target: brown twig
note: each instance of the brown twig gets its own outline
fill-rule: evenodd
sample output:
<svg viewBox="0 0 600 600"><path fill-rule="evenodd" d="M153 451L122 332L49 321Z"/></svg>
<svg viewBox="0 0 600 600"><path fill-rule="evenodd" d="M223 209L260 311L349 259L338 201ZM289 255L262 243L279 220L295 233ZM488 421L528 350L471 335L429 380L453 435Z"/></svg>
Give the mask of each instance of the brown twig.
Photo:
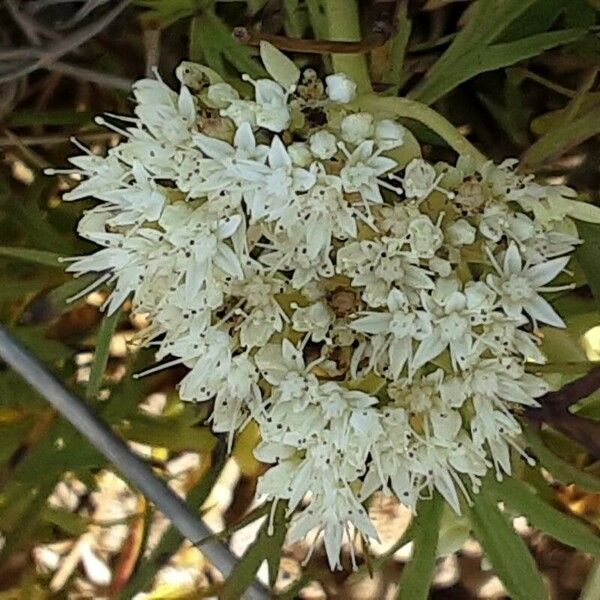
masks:
<svg viewBox="0 0 600 600"><path fill-rule="evenodd" d="M365 53L383 45L391 37L391 33L383 31L370 33L361 40L356 42L348 41L314 40L295 38L259 32L253 32L243 27L236 27L233 32L234 38L241 43L251 46L258 46L261 41L267 41L282 50L302 53L319 54L335 53L340 54L348 54Z"/></svg>
<svg viewBox="0 0 600 600"><path fill-rule="evenodd" d="M559 390L547 393L539 399L540 406L527 408L523 416L538 426L544 423L562 433L580 444L596 459L600 459L600 422L571 413L569 407L600 389L600 366L581 377L565 385Z"/></svg>
<svg viewBox="0 0 600 600"><path fill-rule="evenodd" d="M294 38L257 31L252 31L244 27L236 27L233 31L233 37L242 44L253 46L258 46L261 41L267 41L282 50L302 53L319 54L333 53L338 54L353 54L369 52L383 45L396 33L395 16L397 0L373 0L373 23L369 33L360 41L313 40Z"/></svg>

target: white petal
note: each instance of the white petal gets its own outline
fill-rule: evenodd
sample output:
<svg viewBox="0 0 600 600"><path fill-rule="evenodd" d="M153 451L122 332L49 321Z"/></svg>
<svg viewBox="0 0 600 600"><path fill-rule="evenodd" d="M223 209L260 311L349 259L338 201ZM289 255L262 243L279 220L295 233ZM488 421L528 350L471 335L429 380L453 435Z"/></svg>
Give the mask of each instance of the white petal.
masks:
<svg viewBox="0 0 600 600"><path fill-rule="evenodd" d="M551 281L564 269L570 260L569 255L551 260L547 262L536 265L527 270L527 278L530 279L534 287L538 288Z"/></svg>
<svg viewBox="0 0 600 600"><path fill-rule="evenodd" d="M505 254L504 261L504 272L506 273L515 274L520 272L522 267L522 263L520 254L517 245L512 241L509 247Z"/></svg>
<svg viewBox="0 0 600 600"><path fill-rule="evenodd" d="M351 328L357 331L360 331L365 333L376 334L388 333L389 331L391 319L391 315L387 313L371 313L363 317L357 319L350 324Z"/></svg>
<svg viewBox="0 0 600 600"><path fill-rule="evenodd" d="M432 335L422 341L413 358L412 365L412 369L415 370L419 368L439 355L446 348L447 344L444 340L443 341L435 329L432 334Z"/></svg>
<svg viewBox="0 0 600 600"><path fill-rule="evenodd" d="M215 265L230 275L239 279L242 279L244 275L240 265L239 260L233 250L224 244L220 244L218 249L213 259Z"/></svg>
<svg viewBox="0 0 600 600"><path fill-rule="evenodd" d="M269 165L273 168L277 169L278 168L291 166L291 160L287 153L286 149L280 138L278 136L274 136L270 147L268 156L269 158Z"/></svg>
<svg viewBox="0 0 600 600"><path fill-rule="evenodd" d="M539 321L555 327L562 328L566 326L564 322L552 307L545 299L538 295L534 298L528 301L524 308L528 312L530 316Z"/></svg>

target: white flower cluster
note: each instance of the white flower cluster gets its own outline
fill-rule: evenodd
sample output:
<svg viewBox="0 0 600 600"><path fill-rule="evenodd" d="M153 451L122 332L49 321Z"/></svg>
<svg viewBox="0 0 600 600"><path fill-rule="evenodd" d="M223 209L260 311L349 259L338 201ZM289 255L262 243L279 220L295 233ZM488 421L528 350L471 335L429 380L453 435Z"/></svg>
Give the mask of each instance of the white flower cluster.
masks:
<svg viewBox="0 0 600 600"><path fill-rule="evenodd" d="M255 455L273 467L260 479L258 492L299 513L291 534L297 540L313 528L322 531L331 568L339 567L341 542L355 534L376 537L363 504L376 489L395 495L408 507L437 489L457 512L489 469L511 474L511 447L530 461L519 443L520 425L512 413L546 392L545 382L525 371L525 360L540 361L538 325L563 326L563 321L541 294L568 288L569 284L550 285L565 269L578 239L566 220L552 220L548 202L569 197L570 189L545 187L515 173L511 162L477 167L463 155L455 165L433 164L405 151L412 134L393 118L358 111L352 103L357 86L343 74L328 76L323 84L310 70L302 77L253 80L254 100L244 99L233 87L198 65L183 63L177 72L181 85L177 93L159 80L141 80L134 85L135 118L125 118L124 140L103 158L90 153L70 159L84 180L64 200L92 197L101 202L82 217L78 233L102 247L94 254L74 259L68 270L76 274L99 273L96 284L112 284L109 312L130 297L134 311L149 316L144 340L157 346L158 369L181 363L189 369L178 390L185 401L213 401L212 427L230 439L252 419L258 424L262 438Z"/></svg>

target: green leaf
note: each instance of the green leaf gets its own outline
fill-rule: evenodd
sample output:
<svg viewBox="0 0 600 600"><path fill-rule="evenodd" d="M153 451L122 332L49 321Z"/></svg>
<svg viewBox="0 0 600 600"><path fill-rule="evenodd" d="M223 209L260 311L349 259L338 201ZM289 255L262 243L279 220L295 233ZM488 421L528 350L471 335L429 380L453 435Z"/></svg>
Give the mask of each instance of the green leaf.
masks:
<svg viewBox="0 0 600 600"><path fill-rule="evenodd" d="M482 73L506 67L531 57L535 56L548 49L578 40L585 35L585 31L577 29L566 30L542 33L520 40L487 46L470 48L468 52L458 57L437 76L428 75L423 84L410 96L427 104L431 104L462 83ZM439 71L434 71L436 63L430 73L435 74Z"/></svg>
<svg viewBox="0 0 600 600"><path fill-rule="evenodd" d="M522 168L531 170L548 159L559 155L588 139L600 133L600 106L596 106L580 116L569 121L559 120L556 125L532 145L522 157Z"/></svg>
<svg viewBox="0 0 600 600"><path fill-rule="evenodd" d="M412 558L404 570L396 598L400 600L427 600L435 567L440 523L444 506L444 502L441 496L435 492L433 498L420 501L417 510L417 515L414 520L414 535L413 539L414 547Z"/></svg>
<svg viewBox="0 0 600 600"><path fill-rule="evenodd" d="M265 521L259 532L257 537L237 564L226 581L219 595L220 600L238 600L251 585L260 566L265 559L269 565L271 581L278 573L272 574L271 569L278 567L281 555L281 549L287 528L285 516L287 503L280 501L276 508L273 523L273 531L269 534L269 516Z"/></svg>
<svg viewBox="0 0 600 600"><path fill-rule="evenodd" d="M11 329L11 333L15 335L17 339L34 352L40 360L51 363L65 360L73 355L73 349L66 345L56 340L51 339L46 336L46 332L44 328L40 326L22 326Z"/></svg>
<svg viewBox="0 0 600 600"><path fill-rule="evenodd" d="M103 318L98 332L95 351L86 390L86 399L90 400L96 398L101 386L109 355L110 343L115 331L122 310L118 309L111 314L106 314Z"/></svg>
<svg viewBox="0 0 600 600"><path fill-rule="evenodd" d="M138 413L120 424L116 429L129 440L157 447L163 447L173 451L179 451L188 450L202 453L211 451L215 447L216 439L207 427L191 427L181 421L177 418Z"/></svg>
<svg viewBox="0 0 600 600"><path fill-rule="evenodd" d="M487 71L498 69L537 55L546 50L578 40L586 34L585 30L577 29L565 29L537 34L520 40L491 45L481 54L481 61L478 65L474 65L476 74Z"/></svg>
<svg viewBox="0 0 600 600"><path fill-rule="evenodd" d="M509 593L514 600L547 600L547 593L542 578L530 553L523 541L513 528L506 516L501 513L493 499L483 490L476 495L472 506L468 508L468 515L476 537L482 545L487 557Z"/></svg>
<svg viewBox="0 0 600 600"><path fill-rule="evenodd" d="M600 538L582 522L554 508L548 504L537 495L524 483L513 477L509 477L501 483L490 480L486 482L488 492L498 500L504 501L511 508L520 515L525 516L532 525L564 544L586 553L590 553L600 556Z"/></svg>
<svg viewBox="0 0 600 600"><path fill-rule="evenodd" d="M580 9L585 0L536 0L524 13L503 32L500 41L510 41L527 37L548 30L557 20L561 13L565 12L569 5L575 5Z"/></svg>
<svg viewBox="0 0 600 600"><path fill-rule="evenodd" d="M238 42L232 37L230 29L221 19L210 10L206 10L192 20L190 35L190 57L194 60L203 60L203 62L226 78L225 61L232 65L238 72L247 74L256 79L266 77L267 73L258 62L253 59L247 47Z"/></svg>
<svg viewBox="0 0 600 600"><path fill-rule="evenodd" d="M8 124L14 127L25 127L35 125L42 125L46 126L57 125L63 126L93 124L94 112L82 111L76 112L71 109L65 110L48 110L44 111L38 110L25 110L15 111L9 114L5 117Z"/></svg>
<svg viewBox="0 0 600 600"><path fill-rule="evenodd" d="M600 479L590 474L580 470L570 463L557 455L545 444L539 432L530 426L524 425L524 432L528 445L539 461L551 474L556 479L565 485L574 484L583 489L591 492L600 493Z"/></svg>
<svg viewBox="0 0 600 600"><path fill-rule="evenodd" d="M412 22L408 17L408 11L407 4L401 3L396 15L396 26L397 32L390 44L391 46L387 69L382 78L383 83L392 84L398 87L402 82L405 75L405 57L412 27Z"/></svg>
<svg viewBox="0 0 600 600"><path fill-rule="evenodd" d="M163 28L167 27L182 19L188 18L204 8L209 4L211 0L136 0L135 3L148 9L142 16L143 19L149 21L158 21Z"/></svg>
<svg viewBox="0 0 600 600"><path fill-rule="evenodd" d="M60 255L53 252L28 248L18 247L0 246L0 257L11 258L22 261L50 267L64 269L64 265L60 261Z"/></svg>
<svg viewBox="0 0 600 600"><path fill-rule="evenodd" d="M2 286L0 286L0 302L14 301L30 295L34 295L48 287L48 279L46 276L30 277L25 278L17 274L15 277L2 277Z"/></svg>
<svg viewBox="0 0 600 600"><path fill-rule="evenodd" d="M600 225L578 222L577 227L579 235L585 243L578 247L576 253L576 258L586 275L590 288L596 299L600 300Z"/></svg>
<svg viewBox="0 0 600 600"><path fill-rule="evenodd" d="M77 513L61 508L46 506L42 512L41 516L44 521L59 528L70 535L78 537L87 531L88 525L88 521Z"/></svg>
<svg viewBox="0 0 600 600"><path fill-rule="evenodd" d="M296 85L300 77L300 71L294 62L269 42L260 41L260 53L263 64L272 79L279 83L283 88L287 90Z"/></svg>

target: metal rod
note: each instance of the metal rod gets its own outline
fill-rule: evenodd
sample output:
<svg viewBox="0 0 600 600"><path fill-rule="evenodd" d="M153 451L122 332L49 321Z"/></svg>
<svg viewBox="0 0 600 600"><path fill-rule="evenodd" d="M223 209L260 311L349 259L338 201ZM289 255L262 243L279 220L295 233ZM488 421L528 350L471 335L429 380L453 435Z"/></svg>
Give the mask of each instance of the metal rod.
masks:
<svg viewBox="0 0 600 600"><path fill-rule="evenodd" d="M77 396L65 388L61 382L47 370L39 360L11 336L4 326L0 325L0 357L41 394L114 465L129 480L168 517L182 535L196 545L201 544L203 553L226 578L231 573L238 560L223 542L214 539L202 541L214 534L192 509L160 479L156 476L144 461L131 451L128 445ZM271 597L269 591L257 581L243 596L249 600L265 600Z"/></svg>

